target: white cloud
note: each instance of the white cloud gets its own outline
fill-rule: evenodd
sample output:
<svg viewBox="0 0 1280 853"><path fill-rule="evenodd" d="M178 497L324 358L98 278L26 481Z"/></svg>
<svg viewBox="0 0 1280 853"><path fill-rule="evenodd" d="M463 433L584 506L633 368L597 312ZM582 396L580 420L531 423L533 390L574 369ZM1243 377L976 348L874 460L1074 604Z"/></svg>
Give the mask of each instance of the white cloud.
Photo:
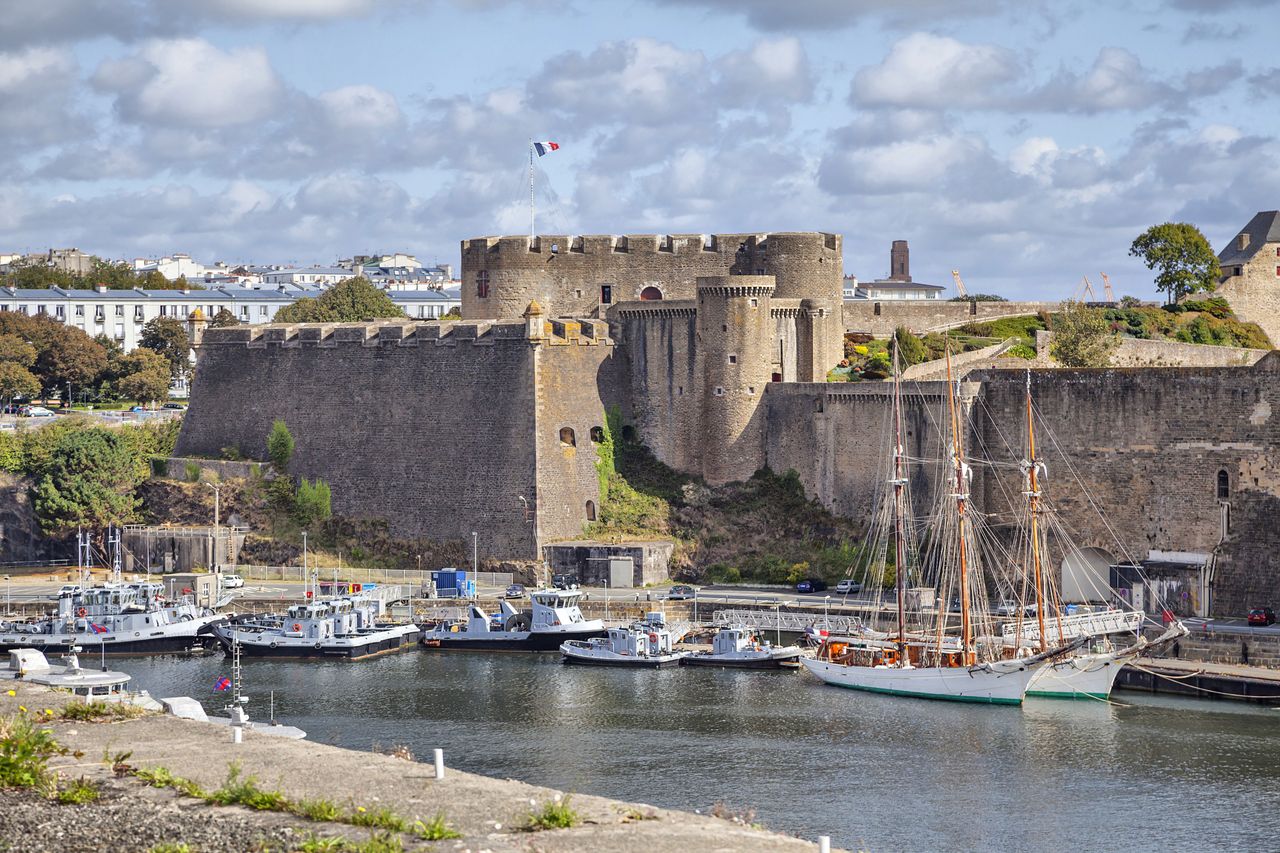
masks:
<svg viewBox="0 0 1280 853"><path fill-rule="evenodd" d="M93 77L93 84L101 91L115 95L117 112L127 121L145 124L199 128L214 128L248 124L268 117L281 102L285 90L263 49L248 47L223 51L203 39L190 38L150 42L133 56L103 62Z"/></svg>
<svg viewBox="0 0 1280 853"><path fill-rule="evenodd" d="M851 96L854 102L862 105L936 109L987 105L995 100L999 91L1020 79L1025 70L1013 51L994 45L969 44L948 37L922 33L914 33L896 42L882 63L862 68L854 77Z"/></svg>
<svg viewBox="0 0 1280 853"><path fill-rule="evenodd" d="M37 147L64 139L79 130L80 121L72 109L73 93L78 67L70 52L62 48L32 47L20 51L0 52L0 145L7 149L0 156L1 163L5 154L12 155L29 146Z"/></svg>
<svg viewBox="0 0 1280 853"><path fill-rule="evenodd" d="M393 95L375 87L367 85L352 85L322 93L318 99L330 124L336 127L366 130L388 130L402 123L404 117Z"/></svg>

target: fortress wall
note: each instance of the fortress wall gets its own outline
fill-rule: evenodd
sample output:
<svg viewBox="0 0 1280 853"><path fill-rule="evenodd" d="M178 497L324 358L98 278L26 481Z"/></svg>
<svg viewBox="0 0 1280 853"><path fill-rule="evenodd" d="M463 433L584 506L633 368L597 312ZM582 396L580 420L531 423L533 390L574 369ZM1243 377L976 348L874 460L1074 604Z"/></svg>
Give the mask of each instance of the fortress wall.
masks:
<svg viewBox="0 0 1280 853"><path fill-rule="evenodd" d="M609 314L617 330L614 336L623 343L625 377L619 385L627 390L630 401L630 413L639 437L662 462L679 470L696 473L701 470L701 440L699 434L701 422L702 377L696 361L697 345L696 304L692 299L657 303L635 303L615 307Z"/></svg>
<svg viewBox="0 0 1280 853"><path fill-rule="evenodd" d="M582 537L584 524L599 517L600 497L596 447L592 435L593 428L604 428L607 407L624 405L625 375L603 321L553 321L554 336L537 350L537 513L538 539L543 542ZM561 430L567 426L574 432L572 445L562 441Z"/></svg>
<svg viewBox="0 0 1280 853"><path fill-rule="evenodd" d="M387 518L394 534L447 540L468 539L477 530L482 554L536 557L534 526L527 523L516 495L536 496L535 467L534 349L524 337L524 324L409 324L391 323L238 327L208 330L200 347L190 406L178 442L177 454L218 456L221 448L234 444L249 457L265 458L267 436L274 419L284 418L297 442L291 473L331 483L334 513Z"/></svg>
<svg viewBox="0 0 1280 853"><path fill-rule="evenodd" d="M980 322L1007 317L1030 315L1042 311L1058 311L1061 302L957 302L926 300L852 300L843 302L843 320L846 331L886 337L892 334L898 325L904 325L915 334L958 326L968 322Z"/></svg>

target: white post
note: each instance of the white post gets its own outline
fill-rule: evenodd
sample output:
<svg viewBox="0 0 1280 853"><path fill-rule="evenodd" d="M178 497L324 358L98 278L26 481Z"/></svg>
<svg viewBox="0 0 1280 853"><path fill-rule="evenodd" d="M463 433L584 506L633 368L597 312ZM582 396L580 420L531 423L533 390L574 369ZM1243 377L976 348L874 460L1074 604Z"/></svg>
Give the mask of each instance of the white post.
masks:
<svg viewBox="0 0 1280 853"><path fill-rule="evenodd" d="M444 777L444 769L443 748L437 748L433 750L434 758L434 776L436 780L442 780Z"/></svg>
<svg viewBox="0 0 1280 853"><path fill-rule="evenodd" d="M478 582L478 532L472 531L473 543L473 598L478 599L479 595Z"/></svg>
<svg viewBox="0 0 1280 853"><path fill-rule="evenodd" d="M307 599L306 592L308 588L309 576L307 570L307 541L308 531L302 531L303 547L303 553L302 578L304 585L304 599Z"/></svg>
<svg viewBox="0 0 1280 853"><path fill-rule="evenodd" d="M232 744L241 744L243 739L243 731L240 725L231 725L233 735L232 740Z"/></svg>
<svg viewBox="0 0 1280 853"><path fill-rule="evenodd" d="M819 836L818 841L818 845L819 853L830 853L831 847L831 841L830 836Z"/></svg>

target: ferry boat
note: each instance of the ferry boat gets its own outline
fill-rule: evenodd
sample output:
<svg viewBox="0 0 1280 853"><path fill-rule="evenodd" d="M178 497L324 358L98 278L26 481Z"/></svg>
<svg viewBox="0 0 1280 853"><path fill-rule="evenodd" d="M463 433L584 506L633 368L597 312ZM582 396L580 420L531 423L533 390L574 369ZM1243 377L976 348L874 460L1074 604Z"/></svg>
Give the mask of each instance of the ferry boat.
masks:
<svg viewBox="0 0 1280 853"><path fill-rule="evenodd" d="M643 620L627 627L609 628L604 636L583 640L571 640L562 644L560 650L564 663L619 667L659 668L679 665L691 653L673 650L673 635L667 628L660 614L652 613Z"/></svg>
<svg viewBox="0 0 1280 853"><path fill-rule="evenodd" d="M721 628L712 639L712 649L708 652L695 652L682 659L682 665L755 669L800 669L803 652L799 646L774 646L767 640L761 641L758 635L750 628L738 626Z"/></svg>
<svg viewBox="0 0 1280 853"><path fill-rule="evenodd" d="M421 646L427 650L507 651L526 651L533 652L556 651L567 641L587 640L605 634L605 627L601 620L587 620L579 608L582 592L576 589L543 589L530 593L531 610L519 612L504 598L497 614L488 614L477 604L468 605L466 620L443 620L422 633Z"/></svg>
<svg viewBox="0 0 1280 853"><path fill-rule="evenodd" d="M0 652L15 649L32 649L49 654L77 646L108 655L162 654L189 651L202 646L225 617L196 605L190 597L167 600L162 584L150 582L111 582L104 585L66 589L58 595L56 611L49 616L22 621L0 622Z"/></svg>
<svg viewBox="0 0 1280 853"><path fill-rule="evenodd" d="M266 616L236 624L222 624L213 629L217 640L230 655L234 643L238 643L243 654L249 656L295 658L362 658L381 653L398 651L413 646L421 635L417 624L379 624L378 619L382 603L367 595L355 594L291 606L282 617Z"/></svg>

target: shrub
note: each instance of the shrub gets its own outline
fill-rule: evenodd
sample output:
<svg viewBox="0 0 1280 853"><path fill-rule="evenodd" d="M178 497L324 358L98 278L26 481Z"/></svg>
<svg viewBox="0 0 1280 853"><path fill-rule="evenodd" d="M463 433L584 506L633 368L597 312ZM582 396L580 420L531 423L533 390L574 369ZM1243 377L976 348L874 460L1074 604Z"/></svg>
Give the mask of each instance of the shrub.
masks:
<svg viewBox="0 0 1280 853"><path fill-rule="evenodd" d="M62 804L79 805L95 801L100 797L100 790L98 784L82 777L72 782L66 787L59 790L56 795L57 801Z"/></svg>
<svg viewBox="0 0 1280 853"><path fill-rule="evenodd" d="M293 503L293 516L298 525L307 528L331 517L331 488L327 483L319 479L310 482L304 478L300 482Z"/></svg>
<svg viewBox="0 0 1280 853"><path fill-rule="evenodd" d="M538 811L529 813L527 822L523 828L527 831L537 831L554 829L571 828L581 823L582 819L580 815L570 807L570 795L561 796L557 794Z"/></svg>
<svg viewBox="0 0 1280 853"><path fill-rule="evenodd" d="M47 769L49 759L62 750L55 740L51 729L43 728L24 715L20 714L0 720L0 788L49 788L53 781Z"/></svg>
<svg viewBox="0 0 1280 853"><path fill-rule="evenodd" d="M295 448L295 441L285 422L278 418L273 424L267 440L268 457L276 471L281 474L287 474L289 465Z"/></svg>
<svg viewBox="0 0 1280 853"><path fill-rule="evenodd" d="M192 462L188 462L184 464L185 481L193 483L199 482L201 475L201 469L198 463Z"/></svg>
<svg viewBox="0 0 1280 853"><path fill-rule="evenodd" d="M371 811L362 807L358 807L350 815L347 822L357 826L389 830L395 832L405 832L408 828L407 821L386 807Z"/></svg>
<svg viewBox="0 0 1280 853"><path fill-rule="evenodd" d="M91 722L135 719L142 716L146 713L143 708L133 705L115 702L94 701L90 702L70 702L62 708L59 716L64 720L83 722Z"/></svg>
<svg viewBox="0 0 1280 853"><path fill-rule="evenodd" d="M337 805L327 800L319 799L317 800L303 800L294 804L292 811L297 815L312 821L332 822L341 820L342 812Z"/></svg>
<svg viewBox="0 0 1280 853"><path fill-rule="evenodd" d="M221 805L241 805L257 810L266 810L279 811L288 809L288 801L281 791L266 791L258 787L256 778L252 776L240 779L241 767L236 761L229 766L227 779L220 788L208 795L209 801Z"/></svg>
<svg viewBox="0 0 1280 853"><path fill-rule="evenodd" d="M411 831L420 839L428 841L434 841L461 838L462 835L448 826L442 813L437 815L427 821L415 820Z"/></svg>

